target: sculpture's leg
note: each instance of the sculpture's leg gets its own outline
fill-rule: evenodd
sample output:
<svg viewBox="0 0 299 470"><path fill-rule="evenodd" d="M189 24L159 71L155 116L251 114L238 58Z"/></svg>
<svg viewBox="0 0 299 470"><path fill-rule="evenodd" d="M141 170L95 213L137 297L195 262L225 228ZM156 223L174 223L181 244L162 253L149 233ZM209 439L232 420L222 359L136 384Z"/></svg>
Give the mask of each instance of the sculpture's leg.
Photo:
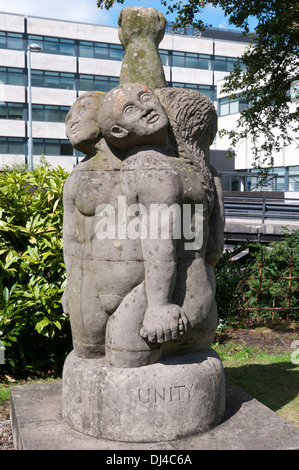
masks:
<svg viewBox="0 0 299 470"><path fill-rule="evenodd" d="M215 299L215 284L213 268L209 264L205 264L200 258L193 260L179 260L178 265L177 281L174 293L174 301L181 305L187 316L190 323L190 327L180 339L166 342L163 347L163 353L168 354L180 354L191 353L210 349L213 341L217 325L217 309Z"/></svg>
<svg viewBox="0 0 299 470"><path fill-rule="evenodd" d="M109 319L107 324L106 341L106 355L108 363L116 367L138 367L154 363L160 358L161 352L161 345L157 343L149 345L140 335L140 331L142 324L147 303L143 281L140 285L133 289L133 291L126 296L113 315Z"/></svg>
<svg viewBox="0 0 299 470"><path fill-rule="evenodd" d="M105 332L107 321L109 317L102 307L101 301L97 294L97 281L91 276L85 275L84 270L74 269L80 265L80 261L78 261L78 266L73 265L68 277L68 296L69 310L72 332L74 349L77 356L87 358L95 358L104 355L105 351Z"/></svg>

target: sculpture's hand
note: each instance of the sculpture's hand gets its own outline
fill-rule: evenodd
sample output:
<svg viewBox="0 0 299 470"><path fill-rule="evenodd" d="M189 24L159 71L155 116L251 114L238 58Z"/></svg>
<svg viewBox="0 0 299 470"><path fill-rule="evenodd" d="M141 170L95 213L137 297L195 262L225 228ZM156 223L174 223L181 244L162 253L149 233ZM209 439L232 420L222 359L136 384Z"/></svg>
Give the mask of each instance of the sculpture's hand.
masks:
<svg viewBox="0 0 299 470"><path fill-rule="evenodd" d="M165 305L157 305L147 308L144 318L143 325L140 331L141 336L148 341L162 343L179 337L184 334L188 327L188 320L182 308L175 304L167 304Z"/></svg>

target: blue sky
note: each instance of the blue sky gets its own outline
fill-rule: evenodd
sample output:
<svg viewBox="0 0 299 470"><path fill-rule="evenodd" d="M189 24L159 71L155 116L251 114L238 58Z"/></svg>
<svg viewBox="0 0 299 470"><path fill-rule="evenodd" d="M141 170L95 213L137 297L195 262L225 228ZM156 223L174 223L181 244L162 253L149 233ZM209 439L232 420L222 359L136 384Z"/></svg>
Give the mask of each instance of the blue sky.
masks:
<svg viewBox="0 0 299 470"><path fill-rule="evenodd" d="M121 9L128 6L143 6L155 8L165 14L167 21L171 21L175 16L166 15L166 8L161 5L160 0L125 0L123 4L116 4L113 8L108 11L97 7L97 0L0 0L0 12L20 13L18 14L46 17L74 21L78 21L103 25L117 26L117 19ZM235 27L229 24L221 9L208 6L200 17L201 19L214 27L221 28L235 29Z"/></svg>

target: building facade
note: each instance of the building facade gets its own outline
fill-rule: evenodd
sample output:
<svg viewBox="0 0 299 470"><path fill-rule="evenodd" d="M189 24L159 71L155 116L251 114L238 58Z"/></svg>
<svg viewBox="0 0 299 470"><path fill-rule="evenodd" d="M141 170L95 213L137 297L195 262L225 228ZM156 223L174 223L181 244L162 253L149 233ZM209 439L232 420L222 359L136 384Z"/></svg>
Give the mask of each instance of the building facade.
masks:
<svg viewBox="0 0 299 470"><path fill-rule="evenodd" d="M78 96L86 91L97 90L105 92L118 85L124 51L118 38L118 28L5 13L0 13L0 166L28 162L28 70L27 45L32 43L40 45L41 51L31 53L32 128L34 163L38 163L42 154L53 167L58 164L70 171L82 157L79 153L74 151L66 137L64 120L68 111ZM174 34L169 26L159 48L160 54L168 86L177 86L195 89L201 92L214 102L219 118L219 128L235 125L242 103L224 102L229 98L221 95L221 80L232 71L234 63L242 54L248 43L248 39L240 37L240 32L210 29L198 34L193 30L179 30ZM226 156L228 144L225 140L216 138L211 148L211 161L220 172L239 170L248 171L251 167L251 162L246 149L241 149L234 161L227 161ZM279 171L284 173L284 190L298 190L293 180L299 170L294 159L285 155L279 162ZM239 180L225 179L225 189L241 189ZM285 175L288 167L293 168Z"/></svg>

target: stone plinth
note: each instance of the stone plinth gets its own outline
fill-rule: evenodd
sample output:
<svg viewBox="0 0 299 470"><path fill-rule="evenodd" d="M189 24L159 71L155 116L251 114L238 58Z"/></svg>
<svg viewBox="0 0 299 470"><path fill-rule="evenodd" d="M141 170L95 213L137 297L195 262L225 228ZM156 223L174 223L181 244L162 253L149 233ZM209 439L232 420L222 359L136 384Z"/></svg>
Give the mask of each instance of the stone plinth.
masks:
<svg viewBox="0 0 299 470"><path fill-rule="evenodd" d="M169 441L207 431L220 423L224 416L225 408L225 384L222 363L218 355L212 350L167 358L149 366L134 368L120 368L108 366L105 359L81 359L72 352L68 357L64 365L62 403L62 415L65 423L75 430L94 437L118 441L133 442L152 442Z"/></svg>

